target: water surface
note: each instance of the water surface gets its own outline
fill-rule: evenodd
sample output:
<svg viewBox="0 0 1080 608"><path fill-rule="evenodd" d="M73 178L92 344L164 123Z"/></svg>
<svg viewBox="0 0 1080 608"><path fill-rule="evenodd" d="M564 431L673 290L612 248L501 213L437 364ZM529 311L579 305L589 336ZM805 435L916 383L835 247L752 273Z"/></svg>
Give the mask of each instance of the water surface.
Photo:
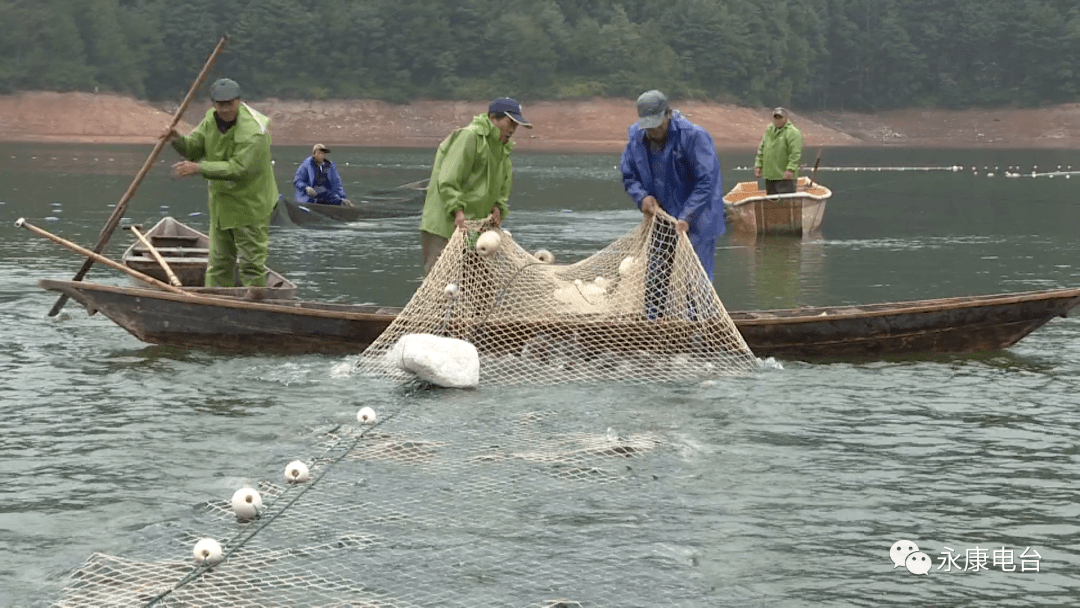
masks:
<svg viewBox="0 0 1080 608"><path fill-rule="evenodd" d="M329 356L236 356L144 345L110 322L71 303L58 319L44 316L56 297L36 287L38 278L69 279L82 263L74 254L11 225L20 216L89 247L150 147L4 144L0 147L0 221L9 228L0 244L0 398L0 547L0 605L51 605L72 583L71 574L96 552L132 559L188 561L193 537L208 533L226 540L236 527L206 510L244 484L277 483L286 462L319 456L328 430L349 425L361 404L396 415L377 430L450 445L463 454L484 457L528 420L553 440L581 436L651 436L658 447L629 460L598 460L615 481L529 475L543 469L512 469L505 475L470 466L363 466L357 496L388 512L393 504L416 525L379 529L343 516L328 520L342 532L357 527L398 543L384 555L403 556L401 581L391 571L370 580L346 561L334 562L353 578L419 605L541 605L555 597L590 605L767 606L920 604L925 605L1070 605L1080 593L1077 506L1080 364L1080 319L1057 319L1005 352L834 363L781 362L753 376L710 385L608 386L408 392L345 373L349 359ZM965 172L819 172L818 179L834 190L820 238L746 240L727 234L719 242L715 286L729 310L860 303L1080 286L1079 180L990 178ZM641 218L620 189L615 155L517 155L510 229L527 249L547 248L562 261L580 260L629 230ZM274 230L270 265L296 281L305 299L403 305L420 282L417 219L401 219L323 230ZM879 166L1080 164L1080 159L1061 151L824 150L822 164ZM129 207L128 217L147 226L167 214L205 230L205 184L169 178L167 150ZM431 151L337 149L332 153L349 191L386 187L427 177ZM937 570L946 547L961 554L976 547L1015 549L1017 572ZM915 541L935 562L928 578L892 566L888 548L900 539ZM446 489L446 510L434 509L405 483L419 470ZM278 186L285 189L307 149L275 148ZM748 152L722 153L725 184L751 179ZM1028 547L1040 553L1039 572L1020 572L1020 554ZM88 279L122 285L128 278L95 266ZM487 490L453 492L453 478L471 479ZM130 237L119 232L107 253L117 258ZM425 565L415 548L426 543L439 562Z"/></svg>

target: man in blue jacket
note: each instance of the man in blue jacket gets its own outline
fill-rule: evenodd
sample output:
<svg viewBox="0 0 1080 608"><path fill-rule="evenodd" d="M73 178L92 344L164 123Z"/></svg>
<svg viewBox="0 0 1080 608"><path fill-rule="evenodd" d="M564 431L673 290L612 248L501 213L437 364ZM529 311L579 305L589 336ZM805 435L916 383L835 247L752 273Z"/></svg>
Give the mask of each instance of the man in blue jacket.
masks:
<svg viewBox="0 0 1080 608"><path fill-rule="evenodd" d="M646 216L653 216L660 208L676 219L673 229L666 223L659 223L650 247L649 271L646 286L646 312L652 319L663 315L663 295L672 270L676 232L686 234L709 280L713 279L716 239L724 232L725 222L720 167L712 138L707 131L670 109L666 96L661 91L651 90L642 94L637 101L639 121L628 128L628 142L621 158L621 170L625 190Z"/></svg>
<svg viewBox="0 0 1080 608"><path fill-rule="evenodd" d="M353 206L348 199L334 163L325 157L331 151L322 144L315 144L312 151L312 155L301 164L294 177L295 201L301 203L318 203Z"/></svg>

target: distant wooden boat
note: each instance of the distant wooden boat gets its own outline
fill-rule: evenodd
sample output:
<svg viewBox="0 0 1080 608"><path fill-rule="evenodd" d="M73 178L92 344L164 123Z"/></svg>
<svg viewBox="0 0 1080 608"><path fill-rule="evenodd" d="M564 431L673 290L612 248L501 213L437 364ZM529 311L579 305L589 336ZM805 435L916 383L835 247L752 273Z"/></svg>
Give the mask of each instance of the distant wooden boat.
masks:
<svg viewBox="0 0 1080 608"><path fill-rule="evenodd" d="M297 203L283 196L280 196L272 212L271 219L271 225L275 226L292 227L340 227L343 222L313 210L308 203Z"/></svg>
<svg viewBox="0 0 1080 608"><path fill-rule="evenodd" d="M392 189L377 190L370 194L350 199L354 206L306 202L302 203L294 201L284 196L279 197L272 220L273 225L318 226L331 226L341 223L378 219L421 216L428 179L401 185Z"/></svg>
<svg viewBox="0 0 1080 608"><path fill-rule="evenodd" d="M1080 288L836 307L809 307L778 310L729 312L746 343L757 356L787 359L878 358L888 355L993 351L1007 348L1047 322L1080 304ZM93 313L100 312L139 339L149 343L227 351L292 352L362 352L394 320L400 309L366 305L348 305L280 300L249 301L230 297L187 297L160 290L99 285L83 282L40 280L41 288L66 294ZM520 341L521 348L538 332L554 335L575 330L574 321L533 322L501 328L495 323L488 328ZM613 330L660 339L672 335L672 320L662 323L629 323L613 325ZM508 341L505 345L512 350L516 344Z"/></svg>
<svg viewBox="0 0 1080 608"><path fill-rule="evenodd" d="M165 217L143 234L161 255L184 287L190 291L204 294L242 296L252 294L275 299L293 298L296 294L296 285L274 270L267 269L267 288L251 288L240 286L239 276L235 287L205 287L205 274L208 262L209 237L172 217ZM121 260L126 266L164 282L170 281L164 270L145 245L136 240L123 254ZM136 284L146 284L136 280Z"/></svg>
<svg viewBox="0 0 1080 608"><path fill-rule="evenodd" d="M727 219L735 230L743 233L765 235L784 235L803 236L819 231L825 211L826 203L833 193L819 182L811 185L809 177L799 177L797 184L797 193L768 195L760 189L757 181L739 183L723 197Z"/></svg>

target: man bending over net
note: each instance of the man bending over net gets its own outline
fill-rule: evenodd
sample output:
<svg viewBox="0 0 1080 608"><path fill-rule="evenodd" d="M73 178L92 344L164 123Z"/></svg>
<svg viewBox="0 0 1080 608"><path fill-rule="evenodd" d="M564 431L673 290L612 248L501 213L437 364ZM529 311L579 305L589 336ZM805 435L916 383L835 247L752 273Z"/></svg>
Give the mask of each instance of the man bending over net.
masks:
<svg viewBox="0 0 1080 608"><path fill-rule="evenodd" d="M468 126L456 130L445 138L438 147L425 200L420 228L425 276L430 273L449 241L455 229L465 230L466 221L486 218L497 228L508 213L508 200L512 187L511 138L519 125L531 129L532 125L522 116L520 103L510 98L498 98L491 102L487 113L478 114Z"/></svg>
<svg viewBox="0 0 1080 608"><path fill-rule="evenodd" d="M709 280L713 279L716 240L724 231L725 225L720 166L711 136L705 129L691 122L669 107L667 97L661 91L653 90L642 93L637 102L639 121L629 127L627 144L620 160L624 189L646 216L653 216L661 209L675 219L674 226L666 222L659 222L650 244L645 308L647 317L654 319L665 316L668 286L671 275L677 233L686 233Z"/></svg>

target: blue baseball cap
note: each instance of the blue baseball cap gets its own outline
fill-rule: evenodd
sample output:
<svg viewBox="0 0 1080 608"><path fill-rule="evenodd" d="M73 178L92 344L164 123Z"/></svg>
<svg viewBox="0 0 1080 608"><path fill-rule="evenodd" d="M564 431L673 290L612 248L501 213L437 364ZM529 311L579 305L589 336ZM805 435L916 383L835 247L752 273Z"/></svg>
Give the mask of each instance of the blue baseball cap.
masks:
<svg viewBox="0 0 1080 608"><path fill-rule="evenodd" d="M510 98L496 98L489 106L488 112L502 112L508 115L518 124L527 128L532 128L531 123L526 120L522 115L521 105L517 100Z"/></svg>

